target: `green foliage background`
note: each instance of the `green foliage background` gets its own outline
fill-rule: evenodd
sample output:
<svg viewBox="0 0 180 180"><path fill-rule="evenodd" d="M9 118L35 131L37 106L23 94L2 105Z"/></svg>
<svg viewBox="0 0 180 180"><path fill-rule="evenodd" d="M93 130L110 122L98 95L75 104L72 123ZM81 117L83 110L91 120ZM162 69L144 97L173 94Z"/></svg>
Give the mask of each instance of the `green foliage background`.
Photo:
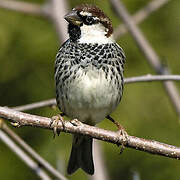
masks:
<svg viewBox="0 0 180 180"><path fill-rule="evenodd" d="M53 24L46 19L34 17L11 11L0 9L0 106L16 106L47 99L55 97L54 82L54 59L60 45ZM180 120L176 114L160 82L155 82L151 83L141 83L126 85L122 101L112 116L122 124L130 135L157 140L166 143L180 146ZM117 146L103 142L101 142L103 149L105 161L110 177L114 180L123 179L132 180L132 172L137 171L142 179L151 180L167 180L171 179L176 180L180 179L180 162L176 160L157 156L126 148L122 155L118 155L120 150ZM160 9L152 14L148 19L139 26L154 48L161 58L163 63L167 64L173 74L180 74L180 66L179 54L180 46L180 1L175 0L170 2ZM13 129L18 134L41 155L47 160L55 166L59 168L61 172L65 171L71 147L71 135L62 133L60 137L52 138L52 131L28 127L24 127L17 129ZM15 178L19 180L27 179L38 179L36 175L9 149L0 140L0 179L10 180ZM154 74L154 72L150 67L135 43L131 36L128 33L117 41L123 48L127 57L125 72L126 77L142 75L149 73ZM84 1L80 0L72 1L70 1L71 8L83 2L95 3L109 15L115 28L121 22L113 12L108 0L101 1L90 0ZM123 0L132 15L151 0ZM31 113L50 117L54 115L59 111L48 108L42 108L37 110L29 111ZM108 129L117 130L109 121L105 120L97 126ZM87 179L87 176L80 170L75 174L69 177L69 179ZM43 0L36 1L34 0L28 1L31 2L43 4ZM176 83L176 84L180 91L180 83Z"/></svg>

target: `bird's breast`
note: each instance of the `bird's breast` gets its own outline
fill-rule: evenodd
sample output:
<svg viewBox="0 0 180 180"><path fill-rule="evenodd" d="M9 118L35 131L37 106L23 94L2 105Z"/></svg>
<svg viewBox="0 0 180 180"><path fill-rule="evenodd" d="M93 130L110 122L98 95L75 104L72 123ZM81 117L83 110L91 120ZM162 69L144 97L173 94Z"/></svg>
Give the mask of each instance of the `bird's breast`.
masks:
<svg viewBox="0 0 180 180"><path fill-rule="evenodd" d="M71 87L69 90L70 99L75 100L78 105L79 108L83 107L90 108L102 108L108 106L109 102L111 101L114 90L115 90L109 79L106 79L105 74L102 70L99 71L91 69L86 71L85 71L81 69L77 73L78 79L77 77L71 85Z"/></svg>
<svg viewBox="0 0 180 180"><path fill-rule="evenodd" d="M107 76L104 71L100 69L98 70L91 67L87 69L79 69L77 72L76 77L74 80L67 84L65 92L66 93L63 104L64 108L65 111L67 115L73 118L77 118L82 121L89 121L89 120L97 123L98 122L102 120L109 114L114 110L119 102L120 95L117 88L114 83L111 79L110 76Z"/></svg>

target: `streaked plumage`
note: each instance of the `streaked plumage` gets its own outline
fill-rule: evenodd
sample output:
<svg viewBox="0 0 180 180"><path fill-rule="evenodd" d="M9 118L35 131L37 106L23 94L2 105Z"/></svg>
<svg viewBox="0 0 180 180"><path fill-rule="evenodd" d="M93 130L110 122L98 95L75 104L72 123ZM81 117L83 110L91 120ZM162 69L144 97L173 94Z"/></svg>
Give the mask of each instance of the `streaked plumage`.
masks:
<svg viewBox="0 0 180 180"><path fill-rule="evenodd" d="M68 31L70 38L61 47L56 57L55 68L56 94L56 98L58 106L62 112L72 119L77 119L82 122L90 125L94 125L105 119L107 115L111 114L111 112L115 110L121 99L123 91L123 72L125 57L123 50L114 40L112 34L112 26L108 17L98 8L92 5L82 5L73 9L73 18L77 15L76 20L79 22L73 22L76 21L69 15L65 16L65 19L69 22ZM85 136L74 135L73 144L68 167L68 173L71 174L79 168L81 168L89 174L94 174L94 168L92 156L92 138ZM85 19L88 15L94 23L88 24Z"/></svg>

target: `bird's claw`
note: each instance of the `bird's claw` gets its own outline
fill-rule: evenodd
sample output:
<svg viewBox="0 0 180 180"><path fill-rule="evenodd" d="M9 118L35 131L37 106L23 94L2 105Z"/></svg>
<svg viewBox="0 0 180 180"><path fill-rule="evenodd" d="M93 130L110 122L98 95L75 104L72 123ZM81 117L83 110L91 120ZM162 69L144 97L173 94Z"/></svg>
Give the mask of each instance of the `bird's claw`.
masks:
<svg viewBox="0 0 180 180"><path fill-rule="evenodd" d="M60 130L57 128L59 121L62 123L64 129L64 120L61 115L58 114L58 115L52 117L51 120L50 127L54 126L53 127L53 137L54 139L57 133L58 137L60 134Z"/></svg>
<svg viewBox="0 0 180 180"><path fill-rule="evenodd" d="M84 123L80 122L78 119L74 119L69 122L74 126L80 126Z"/></svg>
<svg viewBox="0 0 180 180"><path fill-rule="evenodd" d="M117 130L118 135L122 137L121 147L120 152L120 154L122 154L124 149L125 149L125 145L127 144L128 139L128 135L124 128L121 126L121 128L119 128L118 132Z"/></svg>
<svg viewBox="0 0 180 180"><path fill-rule="evenodd" d="M118 132L117 132L119 136L123 136L122 137L121 147L120 154L122 153L124 149L126 144L127 144L128 138L128 134L125 130L123 126L112 118L112 117L108 115L107 118L108 119L114 123L117 127L118 128ZM119 144L118 145L119 147Z"/></svg>

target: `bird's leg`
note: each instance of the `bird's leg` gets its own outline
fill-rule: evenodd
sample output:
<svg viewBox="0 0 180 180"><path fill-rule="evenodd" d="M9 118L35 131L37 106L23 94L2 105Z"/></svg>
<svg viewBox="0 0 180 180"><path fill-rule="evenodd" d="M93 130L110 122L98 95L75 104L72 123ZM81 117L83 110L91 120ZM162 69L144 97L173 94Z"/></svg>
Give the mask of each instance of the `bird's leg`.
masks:
<svg viewBox="0 0 180 180"><path fill-rule="evenodd" d="M60 131L61 130L57 129L57 124L58 126L59 120L62 124L63 128L65 128L64 123L64 121L63 116L66 114L63 113L61 113L57 115L52 117L51 120L52 120L50 124L50 128L52 125L53 124L55 124L53 128L53 137L54 139L57 133L58 137L60 135Z"/></svg>
<svg viewBox="0 0 180 180"><path fill-rule="evenodd" d="M127 143L128 135L123 126L112 118L109 114L106 118L112 122L116 125L118 129L118 133L123 137L122 147L120 153L122 153L125 147L126 141Z"/></svg>

